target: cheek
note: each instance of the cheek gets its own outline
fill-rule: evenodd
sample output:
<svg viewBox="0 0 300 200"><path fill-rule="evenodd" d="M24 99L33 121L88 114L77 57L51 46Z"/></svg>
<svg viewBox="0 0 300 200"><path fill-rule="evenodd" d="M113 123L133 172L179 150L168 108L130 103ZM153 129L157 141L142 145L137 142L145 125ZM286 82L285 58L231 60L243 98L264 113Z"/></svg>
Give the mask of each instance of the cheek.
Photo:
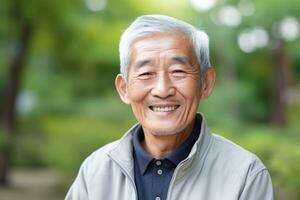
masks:
<svg viewBox="0 0 300 200"><path fill-rule="evenodd" d="M149 86L141 84L139 84L133 83L129 85L128 90L128 95L131 101L134 102L138 102L143 100L148 93L149 89Z"/></svg>
<svg viewBox="0 0 300 200"><path fill-rule="evenodd" d="M184 97L187 101L188 100L200 99L201 93L201 88L199 82L195 80L189 80L191 81L183 82L182 83L177 85L178 86L177 89Z"/></svg>

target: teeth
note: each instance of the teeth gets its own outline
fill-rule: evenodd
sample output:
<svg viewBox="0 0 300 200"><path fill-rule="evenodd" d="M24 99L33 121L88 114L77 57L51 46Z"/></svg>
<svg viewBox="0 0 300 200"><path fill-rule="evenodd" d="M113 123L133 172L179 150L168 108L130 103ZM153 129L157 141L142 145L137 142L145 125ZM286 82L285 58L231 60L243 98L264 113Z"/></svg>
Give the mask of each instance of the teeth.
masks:
<svg viewBox="0 0 300 200"><path fill-rule="evenodd" d="M155 112L164 112L171 111L175 110L178 106L174 106L160 107L154 107L153 105L152 110Z"/></svg>

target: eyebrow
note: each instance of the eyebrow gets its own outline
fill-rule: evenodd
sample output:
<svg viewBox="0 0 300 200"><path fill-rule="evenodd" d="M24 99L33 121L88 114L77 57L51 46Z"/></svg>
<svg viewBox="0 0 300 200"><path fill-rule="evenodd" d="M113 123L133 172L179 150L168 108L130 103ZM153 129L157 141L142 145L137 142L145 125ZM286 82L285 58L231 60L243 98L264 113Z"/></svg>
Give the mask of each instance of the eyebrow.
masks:
<svg viewBox="0 0 300 200"><path fill-rule="evenodd" d="M135 65L134 64L135 69L136 67L137 69L142 67L150 63L152 61L150 59L147 59L143 60L137 61Z"/></svg>
<svg viewBox="0 0 300 200"><path fill-rule="evenodd" d="M187 64L191 66L190 58L186 56L174 56L172 59L172 61L178 62L182 64Z"/></svg>

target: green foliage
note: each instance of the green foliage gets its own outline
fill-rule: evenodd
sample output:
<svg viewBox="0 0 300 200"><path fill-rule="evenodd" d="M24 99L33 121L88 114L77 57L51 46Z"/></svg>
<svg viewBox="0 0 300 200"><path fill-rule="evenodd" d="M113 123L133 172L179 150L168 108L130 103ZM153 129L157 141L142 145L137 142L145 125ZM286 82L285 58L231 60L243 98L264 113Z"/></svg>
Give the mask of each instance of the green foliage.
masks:
<svg viewBox="0 0 300 200"><path fill-rule="evenodd" d="M76 171L85 157L86 157L93 151L108 143L121 137L127 130L131 126L136 122L127 106L121 104L119 100L110 96L108 98L87 100L77 108L78 113L57 113L53 112L35 119L36 124L31 124L32 119L24 121L24 126L31 130L30 132L20 131L16 140L13 156L15 164L21 166L33 166L31 167L46 166L68 171Z"/></svg>
<svg viewBox="0 0 300 200"><path fill-rule="evenodd" d="M27 133L18 134L14 141L14 144L12 150L12 158L14 166L19 166L31 168L43 167L47 166L43 159L44 156L42 150L44 146L45 142L44 138L36 133L31 133L27 132Z"/></svg>
<svg viewBox="0 0 300 200"><path fill-rule="evenodd" d="M4 133L2 128L0 128L0 148L2 148L5 143L4 138Z"/></svg>

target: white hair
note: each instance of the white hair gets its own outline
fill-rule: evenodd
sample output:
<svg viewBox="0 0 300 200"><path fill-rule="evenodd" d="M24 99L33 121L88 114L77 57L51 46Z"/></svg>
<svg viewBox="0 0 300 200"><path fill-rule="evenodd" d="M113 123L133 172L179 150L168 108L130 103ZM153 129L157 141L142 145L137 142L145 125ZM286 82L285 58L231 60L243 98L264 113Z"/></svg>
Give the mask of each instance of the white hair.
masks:
<svg viewBox="0 0 300 200"><path fill-rule="evenodd" d="M190 39L195 51L200 69L200 73L202 77L210 66L209 55L209 39L207 34L203 31L198 29L190 24L185 22L168 16L160 15L145 15L137 18L123 33L121 37L119 46L120 62L120 72L128 79L128 69L131 63L131 55L132 47L133 43L142 38L153 35L158 34L173 32L177 32L185 35Z"/></svg>

